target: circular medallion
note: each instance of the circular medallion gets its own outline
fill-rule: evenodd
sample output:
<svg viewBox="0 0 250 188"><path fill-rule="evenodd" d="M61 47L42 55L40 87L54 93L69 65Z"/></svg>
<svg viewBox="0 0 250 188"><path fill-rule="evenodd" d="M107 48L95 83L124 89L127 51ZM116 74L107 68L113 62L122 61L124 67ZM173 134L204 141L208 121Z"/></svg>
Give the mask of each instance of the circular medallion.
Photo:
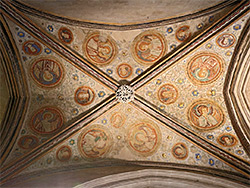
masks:
<svg viewBox="0 0 250 188"><path fill-rule="evenodd" d="M44 59L35 60L31 68L31 75L32 77L35 81L37 83L41 86L48 87L53 87L57 85L62 81L63 77L63 68L61 64L58 61L50 59L42 58Z"/></svg>
<svg viewBox="0 0 250 188"><path fill-rule="evenodd" d="M110 63L115 57L117 53L117 49L115 41L109 36L101 35L98 33L94 33L88 36L87 36L83 45L83 49L84 53L89 61L96 64L103 65Z"/></svg>
<svg viewBox="0 0 250 188"><path fill-rule="evenodd" d="M232 46L235 42L235 38L234 35L226 33L219 35L216 40L217 45L218 45L223 48L228 48Z"/></svg>
<svg viewBox="0 0 250 188"><path fill-rule="evenodd" d="M235 145L236 145L237 141L236 137L234 135L226 133L227 134L223 134L221 135L217 138L217 142L221 145L225 147L231 147Z"/></svg>
<svg viewBox="0 0 250 188"><path fill-rule="evenodd" d="M33 41L29 40L31 41L27 41L23 44L22 48L25 54L30 55L38 55L40 54L42 50L42 46L37 42Z"/></svg>
<svg viewBox="0 0 250 188"><path fill-rule="evenodd" d="M78 88L75 92L75 97L74 95L75 102L81 105L88 105L92 103L95 97L95 93L94 92L90 87L86 86L82 86Z"/></svg>
<svg viewBox="0 0 250 188"><path fill-rule="evenodd" d="M130 65L123 63L124 64L120 64L117 68L117 73L119 77L124 79L129 77L130 75L131 77L132 71L132 67Z"/></svg>
<svg viewBox="0 0 250 188"><path fill-rule="evenodd" d="M118 90L116 92L116 97L118 101L123 103L127 103L133 100L134 98L134 92L132 88L133 87L131 87L127 85L123 85L121 86L120 86Z"/></svg>
<svg viewBox="0 0 250 188"><path fill-rule="evenodd" d="M166 53L166 42L164 36L156 32L152 31L145 31L136 37L133 42L132 49L132 54L134 58L137 62L150 65L154 63L164 56Z"/></svg>
<svg viewBox="0 0 250 188"><path fill-rule="evenodd" d="M24 136L19 139L18 143L19 147L21 147L23 149L32 149L39 145L39 141L37 137L30 135L26 135L28 136Z"/></svg>
<svg viewBox="0 0 250 188"><path fill-rule="evenodd" d="M104 156L108 151L111 145L111 139L110 135L107 131L107 130L99 126L96 126L98 127L88 129L81 133L81 134L78 139L78 147L81 153L84 157L91 158L98 158Z"/></svg>
<svg viewBox="0 0 250 188"><path fill-rule="evenodd" d="M71 31L69 31L71 30L65 27L61 27L58 32L58 36L60 40L64 43L69 44L73 41L73 35Z"/></svg>
<svg viewBox="0 0 250 188"><path fill-rule="evenodd" d="M191 32L189 28L190 28L190 27L186 25L184 26L180 26L182 27L178 28L175 34L176 38L179 42L183 42L189 39L191 35Z"/></svg>
<svg viewBox="0 0 250 188"><path fill-rule="evenodd" d="M163 87L162 85L158 91L158 99L163 103L167 105L170 104L174 103L177 100L178 96L178 91L175 86L174 86L171 84L164 84Z"/></svg>
<svg viewBox="0 0 250 188"><path fill-rule="evenodd" d="M114 115L113 113L110 120L113 127L118 128L122 127L125 121L125 117L120 113L119 112L115 112Z"/></svg>
<svg viewBox="0 0 250 188"><path fill-rule="evenodd" d="M62 126L63 124L63 116L61 112L57 109L53 107L44 107L33 115L31 122L31 129L36 132L42 134L49 134L57 132Z"/></svg>
<svg viewBox="0 0 250 188"><path fill-rule="evenodd" d="M218 79L218 78L221 74L223 70L223 63L224 65L222 58L217 55L213 53L208 53L205 52L195 55L189 60L187 68L187 71L189 79L194 83L199 84L209 84Z"/></svg>
<svg viewBox="0 0 250 188"><path fill-rule="evenodd" d="M201 100L194 103L189 107L188 114L188 118L192 126L201 130L210 130L216 128L224 123L224 116L223 112L219 106L213 102L205 99L203 100Z"/></svg>
<svg viewBox="0 0 250 188"><path fill-rule="evenodd" d="M174 145L172 149L172 155L177 159L186 159L188 155L188 150L187 146L183 143L178 143Z"/></svg>
<svg viewBox="0 0 250 188"><path fill-rule="evenodd" d="M63 162L66 162L67 161L71 158L72 154L71 150L69 146L63 146L59 148L56 153L56 157L59 161Z"/></svg>
<svg viewBox="0 0 250 188"><path fill-rule="evenodd" d="M158 128L155 124L148 122L140 122L142 123L135 124L130 127L128 132L127 139L128 144L130 149L138 154L145 156L148 156L154 153L157 149L160 142L161 138L160 132Z"/></svg>

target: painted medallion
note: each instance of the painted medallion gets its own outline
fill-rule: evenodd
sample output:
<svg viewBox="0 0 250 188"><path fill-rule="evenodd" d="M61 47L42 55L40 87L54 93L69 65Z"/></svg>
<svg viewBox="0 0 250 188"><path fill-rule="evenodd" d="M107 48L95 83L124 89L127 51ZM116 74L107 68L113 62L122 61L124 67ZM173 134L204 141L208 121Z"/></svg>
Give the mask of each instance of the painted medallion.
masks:
<svg viewBox="0 0 250 188"><path fill-rule="evenodd" d="M39 142L38 138L32 135L27 135L22 137L21 137L18 142L18 146L22 148L23 149L32 149L39 145Z"/></svg>
<svg viewBox="0 0 250 188"><path fill-rule="evenodd" d="M63 116L61 112L57 108L53 107L44 107L33 115L30 125L31 125L31 129L37 133L44 134L49 134L57 132L62 126L63 124Z"/></svg>
<svg viewBox="0 0 250 188"><path fill-rule="evenodd" d="M145 156L147 156L151 155L156 151L161 140L161 135L157 125L154 124L150 122L140 122L142 123L135 124L130 127L128 131L127 140L128 144L130 149L137 154Z"/></svg>
<svg viewBox="0 0 250 188"><path fill-rule="evenodd" d="M190 27L186 25L183 26L179 27L181 28L178 28L175 34L176 38L179 42L183 42L189 39L191 35Z"/></svg>
<svg viewBox="0 0 250 188"><path fill-rule="evenodd" d="M86 86L82 86L78 88L75 92L75 97L74 95L75 102L81 105L88 105L92 103L95 97L95 93L94 92L90 87Z"/></svg>
<svg viewBox="0 0 250 188"><path fill-rule="evenodd" d="M132 54L134 58L137 62L150 65L154 63L164 56L166 53L166 42L164 36L163 36L155 31L146 31L140 34L134 39L132 47Z"/></svg>
<svg viewBox="0 0 250 188"><path fill-rule="evenodd" d="M31 41L27 41L23 44L22 48L25 54L30 55L38 55L40 54L42 50L42 46L37 42L33 41L29 40Z"/></svg>
<svg viewBox="0 0 250 188"><path fill-rule="evenodd" d="M44 58L42 59L35 60L31 68L31 75L32 77L35 81L37 83L41 86L46 87L53 87L57 85L62 81L64 72L63 69L62 65L56 60Z"/></svg>
<svg viewBox="0 0 250 188"><path fill-rule="evenodd" d="M121 113L117 112L116 112L114 113L113 113L110 120L113 127L118 128L122 127L123 126L125 122L125 118Z"/></svg>
<svg viewBox="0 0 250 188"><path fill-rule="evenodd" d="M163 85L162 85L158 91L158 99L163 103L167 105L170 104L174 103L177 100L178 96L178 91L176 87L171 84L165 84Z"/></svg>
<svg viewBox="0 0 250 188"><path fill-rule="evenodd" d="M219 106L213 102L205 99L193 103L189 108L188 113L188 118L192 126L201 130L210 130L216 128L224 123L224 116L223 112Z"/></svg>
<svg viewBox="0 0 250 188"><path fill-rule="evenodd" d="M59 148L56 153L56 157L59 161L63 162L66 162L67 161L71 158L72 154L71 150L69 146L63 146Z"/></svg>
<svg viewBox="0 0 250 188"><path fill-rule="evenodd" d="M210 53L204 52L195 55L189 60L187 70L188 76L193 83L198 84L209 84L218 79L218 78L221 74L223 70L223 66L224 64L222 58L217 55L213 53Z"/></svg>
<svg viewBox="0 0 250 188"><path fill-rule="evenodd" d="M99 33L94 33L88 36L87 36L83 45L83 50L85 55L89 61L96 64L101 65L109 64L115 57L117 53L117 49L115 41L109 36L103 35L102 35Z"/></svg>
<svg viewBox="0 0 250 188"><path fill-rule="evenodd" d="M223 48L228 48L232 46L235 42L235 38L234 35L228 33L224 33L224 34L219 35L216 40L217 45L218 45Z"/></svg>
<svg viewBox="0 0 250 188"><path fill-rule="evenodd" d="M172 155L177 159L186 159L188 155L188 150L187 146L183 143L178 143L174 145L172 149Z"/></svg>
<svg viewBox="0 0 250 188"><path fill-rule="evenodd" d="M132 67L130 65L123 63L124 64L120 64L117 68L117 73L120 78L124 79L129 77L130 75L131 77L132 71Z"/></svg>
<svg viewBox="0 0 250 188"><path fill-rule="evenodd" d="M112 142L110 141L112 140L109 133L108 132L104 127L96 126L98 127L91 128L82 132L78 139L78 147L81 153L84 157L91 158L97 158L102 157L108 152Z"/></svg>
<svg viewBox="0 0 250 188"><path fill-rule="evenodd" d="M225 133L227 134L223 134L221 135L217 138L217 142L221 145L225 147L230 147L234 146L237 142L237 140L235 136L231 134Z"/></svg>
<svg viewBox="0 0 250 188"><path fill-rule="evenodd" d="M61 27L58 32L58 36L60 40L64 43L69 44L73 41L73 34L70 29L69 29L65 27Z"/></svg>

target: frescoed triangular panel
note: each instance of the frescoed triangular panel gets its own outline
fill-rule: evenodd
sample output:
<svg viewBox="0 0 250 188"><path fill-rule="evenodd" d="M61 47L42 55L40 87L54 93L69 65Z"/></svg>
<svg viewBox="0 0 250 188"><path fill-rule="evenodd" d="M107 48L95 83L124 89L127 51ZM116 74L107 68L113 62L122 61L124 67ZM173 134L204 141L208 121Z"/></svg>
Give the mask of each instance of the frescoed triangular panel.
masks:
<svg viewBox="0 0 250 188"><path fill-rule="evenodd" d="M69 165L80 165L88 167L93 167L93 162L96 162L117 160L145 162L145 161L169 163L170 164L185 164L193 166L211 168L234 172L237 172L233 168L224 163L223 161L219 160L208 153L169 129L163 124L149 117L131 104L120 104L104 114L70 138L61 143L33 164L21 172L21 174L32 173L40 169L50 169L63 167Z"/></svg>
<svg viewBox="0 0 250 188"><path fill-rule="evenodd" d="M226 74L239 37L244 26L248 19L250 14L248 13L226 28L218 33L212 38L208 40L199 47L193 52L184 57L158 76L137 91L136 93L155 106L158 110L163 112L168 116L176 120L182 125L221 148L244 160L250 160L245 151L238 137L235 132L227 110L223 94L223 90Z"/></svg>
<svg viewBox="0 0 250 188"><path fill-rule="evenodd" d="M49 20L28 14L24 14L38 25L44 29L44 31L56 38L71 49L84 57L87 61L96 66L106 74L117 80L126 80L130 81L141 74L162 58L182 44L185 43L194 36L203 31L221 17L227 9L226 8L197 18L191 18L188 20L178 22L170 24L159 24L162 26L157 26L146 29L132 29L128 26L126 30L122 31L111 29L90 28L77 26L73 26L70 24L60 23Z"/></svg>
<svg viewBox="0 0 250 188"><path fill-rule="evenodd" d="M34 38L26 31L8 19L7 18L9 26L13 32L11 32L19 51L27 80L29 80L28 84L31 96L29 101L29 105L27 109L26 116L20 134L12 151L5 163L6 166L10 161L23 155L58 133L71 124L79 115L92 108L97 104L100 103L112 94L112 92L99 82L80 70L64 59L52 50Z"/></svg>

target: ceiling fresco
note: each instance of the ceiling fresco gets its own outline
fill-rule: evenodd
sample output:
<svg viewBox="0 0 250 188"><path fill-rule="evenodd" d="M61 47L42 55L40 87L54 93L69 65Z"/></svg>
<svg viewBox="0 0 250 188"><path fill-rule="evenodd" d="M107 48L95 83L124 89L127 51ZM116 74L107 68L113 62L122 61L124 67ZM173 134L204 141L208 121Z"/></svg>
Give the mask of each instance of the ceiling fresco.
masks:
<svg viewBox="0 0 250 188"><path fill-rule="evenodd" d="M195 14L152 22L139 24L118 24L88 22L57 16L51 13L36 10L20 2L12 1L1 1L0 17L1 21L1 61L8 74L10 93L18 93L6 101L12 101L12 112L5 111L5 120L1 125L2 146L1 161L1 183L9 182L16 178L53 169L71 169L75 167L94 167L99 163L128 163L136 165L168 165L201 171L213 171L221 176L236 179L239 175L243 184L247 183L250 171L250 145L249 124L250 85L249 50L250 1L235 1L209 9L201 10ZM241 57L241 50L246 54ZM11 122L7 117L13 117Z"/></svg>

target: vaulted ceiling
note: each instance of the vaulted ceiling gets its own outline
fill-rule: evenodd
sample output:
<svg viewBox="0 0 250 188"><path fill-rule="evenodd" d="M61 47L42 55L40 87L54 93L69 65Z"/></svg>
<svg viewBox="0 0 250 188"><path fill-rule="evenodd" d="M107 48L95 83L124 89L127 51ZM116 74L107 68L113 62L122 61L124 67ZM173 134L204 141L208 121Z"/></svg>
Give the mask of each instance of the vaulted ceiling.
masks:
<svg viewBox="0 0 250 188"><path fill-rule="evenodd" d="M50 172L60 172L65 170L122 166L174 168L185 170L191 170L195 173L213 174L243 184L247 185L250 171L250 109L250 35L249 31L250 23L249 1L206 1L188 0L184 5L182 1L112 1L34 1L28 0L18 1L4 0L0 2L1 36L1 109L0 113L1 127L1 181L7 186L35 176Z"/></svg>

